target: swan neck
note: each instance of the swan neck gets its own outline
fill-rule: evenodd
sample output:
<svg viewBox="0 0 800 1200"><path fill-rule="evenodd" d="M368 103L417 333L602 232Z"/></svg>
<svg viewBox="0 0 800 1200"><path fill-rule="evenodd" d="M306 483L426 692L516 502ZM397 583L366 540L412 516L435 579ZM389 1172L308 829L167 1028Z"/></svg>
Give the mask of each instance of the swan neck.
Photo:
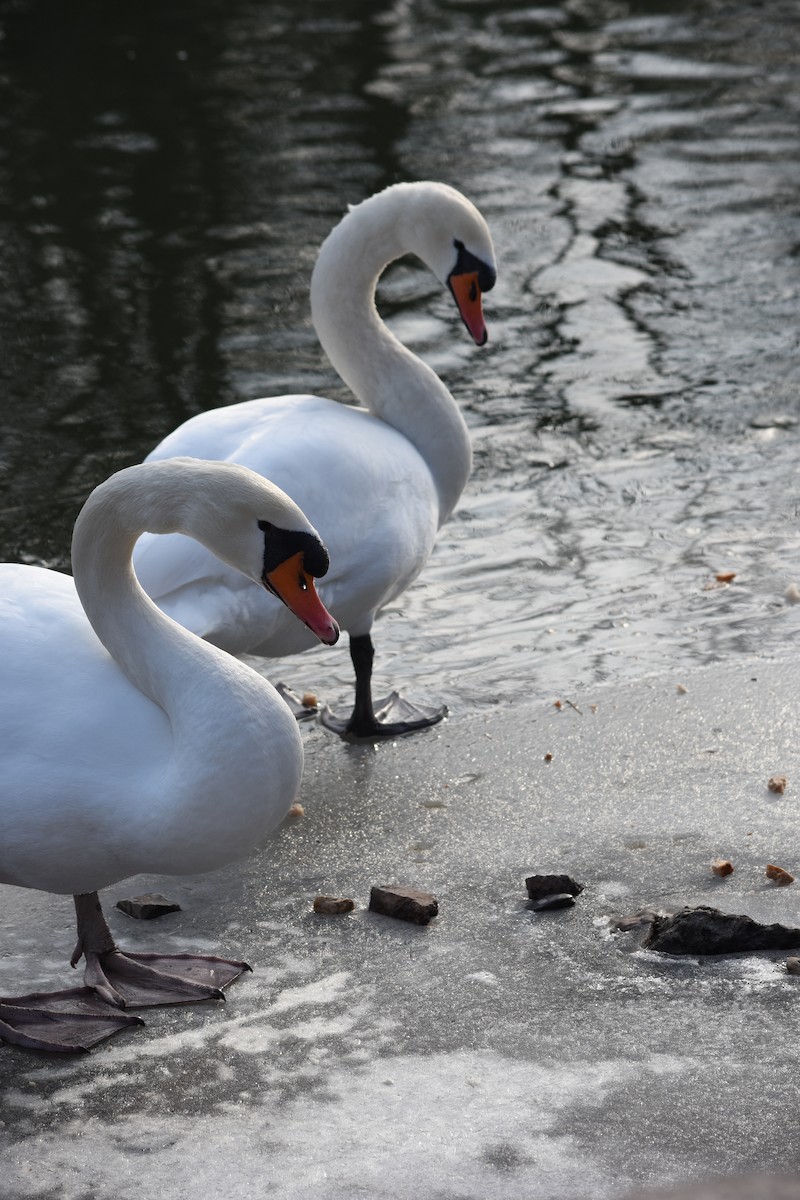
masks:
<svg viewBox="0 0 800 1200"><path fill-rule="evenodd" d="M439 524L449 516L466 484L471 468L471 447L467 427L451 394L432 369L398 341L381 319L374 302L379 277L390 263L412 251L406 209L393 188L353 208L323 243L312 277L311 292L312 319L322 347L342 380L371 412L402 434L415 446L429 469L439 497Z"/></svg>

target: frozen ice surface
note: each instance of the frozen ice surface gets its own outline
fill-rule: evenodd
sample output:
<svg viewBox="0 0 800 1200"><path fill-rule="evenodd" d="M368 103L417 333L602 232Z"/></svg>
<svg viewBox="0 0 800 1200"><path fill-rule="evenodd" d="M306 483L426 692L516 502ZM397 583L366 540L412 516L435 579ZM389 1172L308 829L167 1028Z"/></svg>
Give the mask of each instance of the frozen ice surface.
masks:
<svg viewBox="0 0 800 1200"><path fill-rule="evenodd" d="M228 1197L333 1200L605 1200L711 1176L800 1169L796 1097L799 979L786 974L783 953L685 960L639 950L634 934L612 932L609 917L643 908L705 903L767 921L799 923L798 886L776 888L763 877L767 861L800 868L799 674L795 663L755 660L585 693L501 706L377 748L343 744L318 727L306 731L305 813L238 866L205 878L138 877L105 892L106 910L119 941L130 948L215 950L250 960L255 972L230 987L227 1003L144 1011L147 1025L76 1059L33 1055L2 1045L2 1200L183 1200L196 1189ZM0 994L67 985L73 933L70 901L8 888L3 891L6 938L0 963ZM412 926L365 911L374 883L404 883L432 890L441 913L428 927ZM569 872L586 887L573 909L535 914L525 907L527 874ZM179 901L183 910L155 922L134 922L113 908L116 899L154 888ZM347 917L317 917L310 906L318 892L354 897L358 907ZM709 868L718 856L732 859L734 874L719 880ZM767 791L767 779L778 772L790 780L783 797Z"/></svg>

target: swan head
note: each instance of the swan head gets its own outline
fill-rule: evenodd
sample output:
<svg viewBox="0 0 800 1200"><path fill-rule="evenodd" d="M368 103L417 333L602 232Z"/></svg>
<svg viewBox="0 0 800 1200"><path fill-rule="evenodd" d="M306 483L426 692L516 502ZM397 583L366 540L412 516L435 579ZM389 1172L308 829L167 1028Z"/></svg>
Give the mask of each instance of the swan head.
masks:
<svg viewBox="0 0 800 1200"><path fill-rule="evenodd" d="M438 183L406 185L417 194L420 203L411 205L414 226L409 232L413 250L430 268L442 284L450 290L466 328L477 345L484 345L488 336L482 312L481 297L495 286L497 272L492 239L487 225L477 208L457 190Z"/></svg>
<svg viewBox="0 0 800 1200"><path fill-rule="evenodd" d="M249 468L226 462L212 462L185 457L156 461L120 472L149 490L149 510L144 520L149 533L181 532L195 538L228 565L275 595L325 644L332 645L339 639L339 627L318 596L313 580L326 574L330 560L320 537L301 510L280 488Z"/></svg>
<svg viewBox="0 0 800 1200"><path fill-rule="evenodd" d="M288 529L262 518L258 520L258 526L263 535L263 555L260 583L279 599L325 644L332 645L339 639L339 626L325 608L315 590L314 579L326 575L329 564L328 552L314 529Z"/></svg>

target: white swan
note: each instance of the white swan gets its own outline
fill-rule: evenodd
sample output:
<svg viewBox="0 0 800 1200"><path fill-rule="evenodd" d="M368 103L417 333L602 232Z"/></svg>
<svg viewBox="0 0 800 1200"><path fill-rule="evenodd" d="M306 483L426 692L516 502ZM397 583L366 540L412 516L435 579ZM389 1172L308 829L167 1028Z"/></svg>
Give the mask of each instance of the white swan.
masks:
<svg viewBox="0 0 800 1200"><path fill-rule="evenodd" d="M323 244L311 280L312 318L321 343L339 374L369 411L309 395L290 395L251 401L197 415L167 437L149 456L149 461L180 454L242 463L274 480L291 495L326 537L333 565L320 594L349 636L356 683L355 708L346 722L327 715L326 724L357 736L394 735L439 721L446 709L415 710L396 695L373 707L371 688L373 649L370 635L376 613L405 590L427 562L438 530L457 502L471 470L471 450L467 427L454 400L437 375L390 334L374 307L377 278L389 262L409 252L419 256L452 292L467 328L478 346L487 341L480 296L494 285L496 272L490 232L476 208L458 192L438 183L397 184L352 208ZM270 597L227 569L194 542L144 537L135 550L135 564L143 585L162 609L188 628L227 651L275 656L305 649L313 642Z"/></svg>
<svg viewBox="0 0 800 1200"><path fill-rule="evenodd" d="M258 673L188 632L160 612L139 586L130 563L135 540L143 530L164 533L178 529L197 539L256 585L271 589L322 642L335 643L339 630L317 597L312 579L327 570L327 552L301 510L272 483L239 466L182 459L138 466L121 471L92 492L75 525L72 552L74 579L46 569L14 564L0 565L0 742L3 747L0 795L0 882L75 896L79 938L72 964L86 956L85 982L105 1001L123 1008L214 996L246 966L221 959L124 955L115 947L95 892L110 883L141 872L185 874L216 869L242 856L283 818L300 785L303 755L296 724L281 697ZM88 1048L80 1030L84 1022L89 1045L131 1018L91 1018L57 1019L69 993L32 995L0 1002L0 1039L51 1050Z"/></svg>

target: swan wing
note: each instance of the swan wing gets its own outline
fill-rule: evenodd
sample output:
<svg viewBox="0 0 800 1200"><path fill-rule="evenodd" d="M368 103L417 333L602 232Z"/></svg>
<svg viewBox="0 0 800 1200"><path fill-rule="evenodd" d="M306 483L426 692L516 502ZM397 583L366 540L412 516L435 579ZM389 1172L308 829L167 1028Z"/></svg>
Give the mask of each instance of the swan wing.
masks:
<svg viewBox="0 0 800 1200"><path fill-rule="evenodd" d="M366 411L314 396L286 396L253 401L197 415L165 439L151 454L151 459L179 456L231 460L265 475L291 496L318 530L329 551L332 566L318 589L325 605L350 633L367 632L375 612L403 591L418 574L432 550L437 528L437 496L426 462L404 436ZM253 585L248 584L194 542L179 535L142 536L134 552L134 564L142 585L169 614L193 631L235 653L285 654L308 648L314 641L297 623L287 621L278 601Z"/></svg>

